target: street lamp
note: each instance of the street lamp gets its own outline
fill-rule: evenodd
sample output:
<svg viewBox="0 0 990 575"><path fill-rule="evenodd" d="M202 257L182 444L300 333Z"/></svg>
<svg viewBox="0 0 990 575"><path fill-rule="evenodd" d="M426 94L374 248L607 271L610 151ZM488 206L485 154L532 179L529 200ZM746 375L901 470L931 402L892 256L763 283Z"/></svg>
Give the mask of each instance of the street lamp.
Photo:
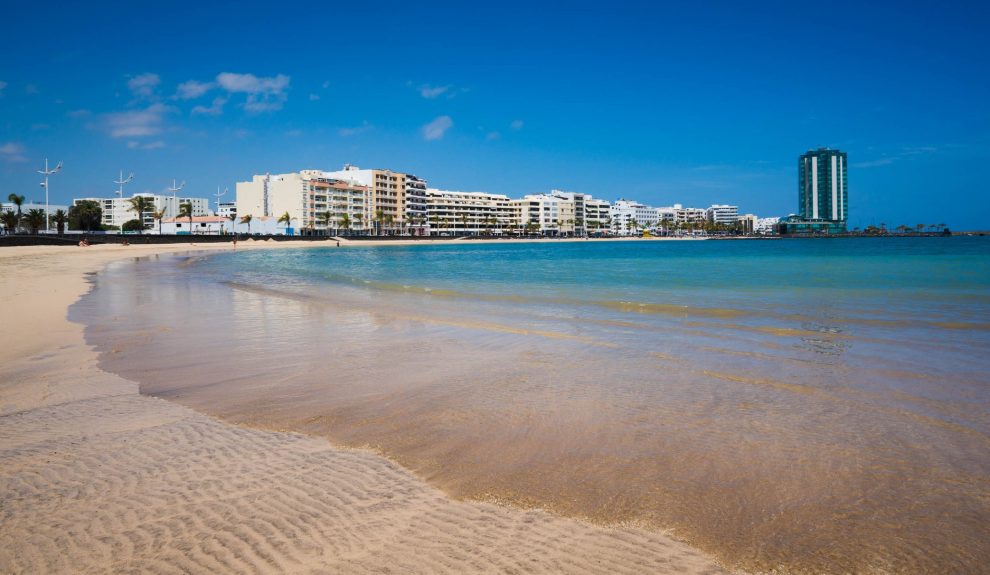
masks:
<svg viewBox="0 0 990 575"><path fill-rule="evenodd" d="M173 183L171 187L167 188L167 191L171 192L171 201L169 205L169 209L173 218L177 218L178 206L176 203L176 196L177 192L184 188L186 183L187 182L183 181L177 185L175 179L173 179Z"/></svg>
<svg viewBox="0 0 990 575"><path fill-rule="evenodd" d="M45 166L44 170L38 170L38 173L44 176L45 180L40 185L45 188L45 205L46 225L45 227L46 233L50 231L49 188L49 177L60 171L63 165L60 160L56 166L53 169L49 170L47 157L45 160Z"/></svg>
<svg viewBox="0 0 990 575"><path fill-rule="evenodd" d="M224 188L223 192L220 191L220 187L217 185L217 192L214 194L216 198L217 210L216 214L219 216L220 202L220 198L228 192L228 188ZM223 228L223 224L221 219L221 229Z"/></svg>

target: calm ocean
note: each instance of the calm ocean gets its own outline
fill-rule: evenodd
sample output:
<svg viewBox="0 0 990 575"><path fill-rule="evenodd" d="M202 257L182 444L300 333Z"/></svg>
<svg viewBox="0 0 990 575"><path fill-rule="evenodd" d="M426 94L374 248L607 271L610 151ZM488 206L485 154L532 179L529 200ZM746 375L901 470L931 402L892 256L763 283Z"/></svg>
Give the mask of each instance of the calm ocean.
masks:
<svg viewBox="0 0 990 575"><path fill-rule="evenodd" d="M237 422L322 435L338 443L377 449L453 495L535 507L606 523L627 522L668 531L741 569L792 572L980 572L990 564L990 239L959 237L748 241L662 241L457 244L243 251L159 258L113 265L94 279L95 290L71 310L101 351L104 368L141 381L143 390Z"/></svg>

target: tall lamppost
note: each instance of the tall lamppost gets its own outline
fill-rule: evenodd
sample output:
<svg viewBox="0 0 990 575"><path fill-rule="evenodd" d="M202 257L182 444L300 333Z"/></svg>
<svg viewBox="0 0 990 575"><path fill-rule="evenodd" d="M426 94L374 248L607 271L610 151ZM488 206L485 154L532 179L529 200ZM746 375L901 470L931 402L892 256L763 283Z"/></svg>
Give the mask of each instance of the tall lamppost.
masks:
<svg viewBox="0 0 990 575"><path fill-rule="evenodd" d="M220 202L220 198L228 192L228 188L224 188L223 192L220 191L220 187L217 185L217 192L214 194L216 198L217 212L216 212L219 217ZM221 230L223 226L221 219Z"/></svg>
<svg viewBox="0 0 990 575"><path fill-rule="evenodd" d="M45 188L45 205L46 225L45 227L46 233L50 231L50 221L49 198L49 177L60 171L63 165L60 160L56 166L53 169L49 170L47 157L45 160L45 166L44 170L38 170L38 173L44 176L45 180L40 185Z"/></svg>
<svg viewBox="0 0 990 575"><path fill-rule="evenodd" d="M178 205L176 203L176 198L177 192L183 189L186 183L187 182L183 181L177 185L175 179L173 179L172 186L166 189L171 193L171 200L169 208L172 218L177 218L178 209Z"/></svg>
<svg viewBox="0 0 990 575"><path fill-rule="evenodd" d="M123 196L123 186L133 180L135 174L130 173L126 180L123 176L122 170L120 172L119 179L114 181L119 186L117 193L118 197L122 200ZM121 206L115 206L113 217L113 221L117 221L117 213ZM122 223L120 232L123 234Z"/></svg>

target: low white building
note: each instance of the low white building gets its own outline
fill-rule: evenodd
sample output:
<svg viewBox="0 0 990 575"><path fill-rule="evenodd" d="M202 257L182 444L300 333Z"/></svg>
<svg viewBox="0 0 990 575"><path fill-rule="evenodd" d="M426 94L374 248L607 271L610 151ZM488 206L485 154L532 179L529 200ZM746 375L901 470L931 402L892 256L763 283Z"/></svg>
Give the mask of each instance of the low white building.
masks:
<svg viewBox="0 0 990 575"><path fill-rule="evenodd" d="M105 198L90 197L73 199L73 206L83 201L93 201L99 204L102 209L102 221L104 225L120 227L128 221L135 219L141 219L147 229L155 227L157 223L153 216L156 211L164 210L164 218L173 218L177 216L182 204L191 203L193 216L205 216L210 215L208 198L202 198L170 196L147 193L137 193L128 198L117 197ZM132 208L131 199L140 196L145 197L151 201L151 208L139 216Z"/></svg>
<svg viewBox="0 0 990 575"><path fill-rule="evenodd" d="M215 215L195 216L191 218L171 218L161 221L161 234L192 235L229 235L234 233L241 234L283 235L292 229L277 223L277 218L270 216L252 217L250 224L242 223L239 218L233 221L227 217Z"/></svg>
<svg viewBox="0 0 990 575"><path fill-rule="evenodd" d="M780 217L767 217L763 218L757 218L754 225L753 232L760 234L772 234L776 232L776 227L780 221Z"/></svg>
<svg viewBox="0 0 990 575"><path fill-rule="evenodd" d="M218 204L216 215L223 217L228 217L228 218L232 215L236 215L236 201L232 202L222 202Z"/></svg>

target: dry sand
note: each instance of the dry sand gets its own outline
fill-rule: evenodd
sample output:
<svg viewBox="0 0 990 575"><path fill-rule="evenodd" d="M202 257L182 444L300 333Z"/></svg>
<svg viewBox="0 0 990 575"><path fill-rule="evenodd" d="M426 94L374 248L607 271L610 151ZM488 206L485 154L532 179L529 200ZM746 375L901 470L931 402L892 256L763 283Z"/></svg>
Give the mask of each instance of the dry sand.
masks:
<svg viewBox="0 0 990 575"><path fill-rule="evenodd" d="M540 512L451 499L389 460L372 453L338 448L318 438L237 427L160 399L138 395L138 384L99 370L95 353L83 340L83 326L66 321L67 307L90 288L84 277L115 259L189 249L214 249L218 246L137 246L0 248L0 300L3 304L0 376L0 573L107 572L218 573L506 572L601 573L725 573L710 558L664 535L630 528L606 529ZM252 241L250 249L275 246Z"/></svg>

